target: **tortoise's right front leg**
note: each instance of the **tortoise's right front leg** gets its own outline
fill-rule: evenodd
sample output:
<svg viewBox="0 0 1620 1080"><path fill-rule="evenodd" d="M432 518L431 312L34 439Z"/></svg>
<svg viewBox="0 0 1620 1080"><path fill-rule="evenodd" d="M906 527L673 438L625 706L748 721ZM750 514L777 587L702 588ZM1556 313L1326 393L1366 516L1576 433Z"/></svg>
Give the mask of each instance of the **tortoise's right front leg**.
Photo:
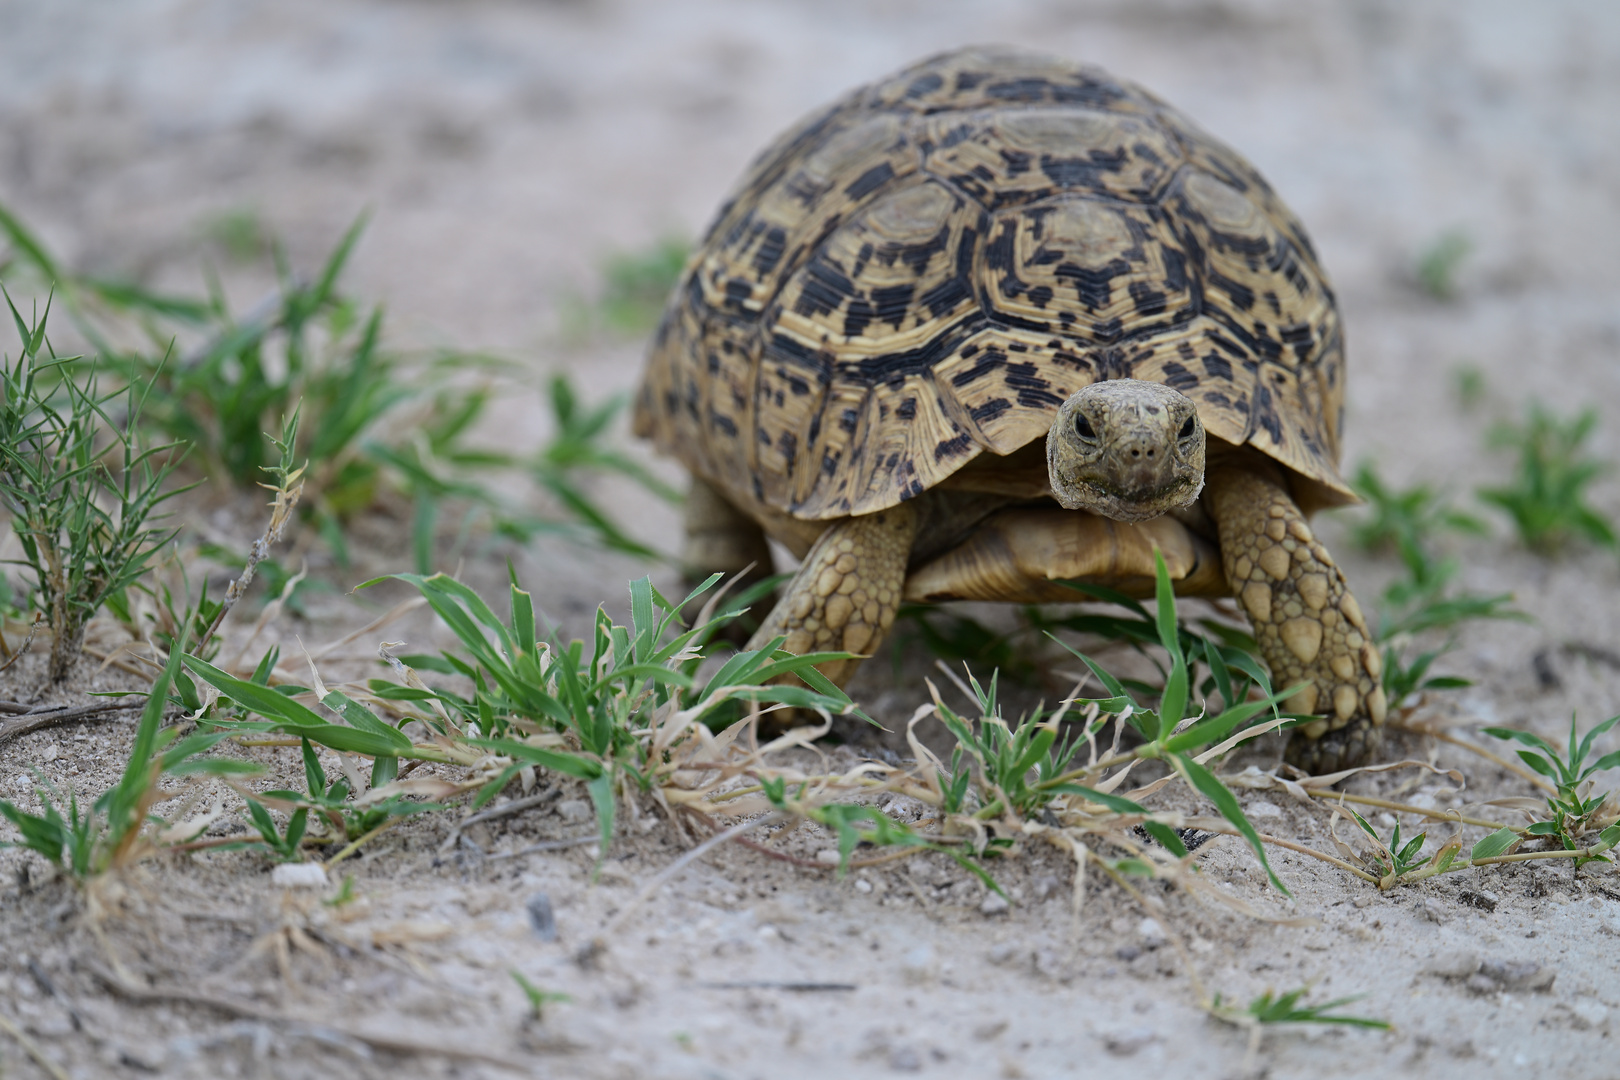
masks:
<svg viewBox="0 0 1620 1080"><path fill-rule="evenodd" d="M1292 713L1324 715L1294 730L1285 760L1313 774L1328 773L1366 763L1378 746L1388 705L1381 684L1381 659L1359 608L1332 556L1315 538L1304 517L1282 483L1278 469L1269 463L1213 469L1206 491L1218 529L1226 577L1252 622L1255 636L1277 689L1303 685L1283 706Z"/></svg>
<svg viewBox="0 0 1620 1080"><path fill-rule="evenodd" d="M795 654L840 650L869 656L889 630L899 607L916 525L916 508L905 503L884 511L838 521L821 534L769 616L748 642L747 649L760 649L778 636L785 636L784 648ZM821 665L819 670L840 687L851 677L859 659Z"/></svg>

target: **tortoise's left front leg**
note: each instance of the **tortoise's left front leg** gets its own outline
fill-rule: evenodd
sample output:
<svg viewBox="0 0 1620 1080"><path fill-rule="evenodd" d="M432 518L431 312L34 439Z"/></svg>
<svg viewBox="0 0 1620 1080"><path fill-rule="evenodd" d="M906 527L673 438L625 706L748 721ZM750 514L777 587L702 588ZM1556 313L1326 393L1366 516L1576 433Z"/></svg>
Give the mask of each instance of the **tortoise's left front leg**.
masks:
<svg viewBox="0 0 1620 1080"><path fill-rule="evenodd" d="M1381 682L1382 663L1358 605L1327 550L1316 539L1273 465L1247 463L1217 468L1209 476L1207 496L1217 526L1226 576L1253 624L1254 632L1276 689L1308 684L1284 703L1288 712L1326 715L1295 730L1286 753L1286 761L1316 775L1366 763L1378 746L1387 705Z"/></svg>
<svg viewBox="0 0 1620 1080"><path fill-rule="evenodd" d="M913 505L904 503L885 511L836 521L819 536L773 610L748 642L747 649L759 649L778 636L785 636L784 648L796 654L825 651L844 651L867 655L883 640L898 610L918 518ZM819 665L822 673L842 687L860 661L849 660Z"/></svg>

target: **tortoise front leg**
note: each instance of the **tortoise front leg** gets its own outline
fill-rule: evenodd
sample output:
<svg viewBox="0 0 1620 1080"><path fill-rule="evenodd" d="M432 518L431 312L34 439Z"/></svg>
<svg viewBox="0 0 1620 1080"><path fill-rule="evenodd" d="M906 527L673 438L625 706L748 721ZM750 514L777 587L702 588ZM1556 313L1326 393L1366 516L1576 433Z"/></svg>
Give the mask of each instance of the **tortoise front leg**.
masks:
<svg viewBox="0 0 1620 1080"><path fill-rule="evenodd" d="M693 584L700 583L713 573L720 572L729 577L753 566L749 573L749 582L769 576L772 572L772 557L765 534L757 522L739 510L713 485L694 475L684 505L685 540L681 552L683 575Z"/></svg>
<svg viewBox="0 0 1620 1080"><path fill-rule="evenodd" d="M1327 716L1296 729L1287 749L1286 761L1316 775L1365 763L1378 747L1387 705L1380 679L1382 664L1358 605L1328 551L1316 539L1274 468L1264 464L1222 467L1209 476L1207 496L1217 526L1226 576L1253 623L1255 636L1277 688L1309 683L1284 704L1289 712Z"/></svg>
<svg viewBox="0 0 1620 1080"><path fill-rule="evenodd" d="M891 626L899 606L916 525L916 509L908 503L887 510L837 521L821 534L769 616L747 643L747 649L760 649L777 636L786 636L783 647L794 654L836 650L868 655L879 644ZM849 660L821 665L818 669L837 685L845 684L860 661Z"/></svg>

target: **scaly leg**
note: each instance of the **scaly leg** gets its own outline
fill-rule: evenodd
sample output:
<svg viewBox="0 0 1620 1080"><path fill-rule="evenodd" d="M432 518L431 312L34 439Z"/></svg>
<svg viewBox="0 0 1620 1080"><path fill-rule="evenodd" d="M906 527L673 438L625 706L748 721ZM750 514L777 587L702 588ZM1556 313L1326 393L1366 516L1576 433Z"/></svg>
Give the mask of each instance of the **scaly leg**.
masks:
<svg viewBox="0 0 1620 1080"><path fill-rule="evenodd" d="M1216 520L1226 575L1247 613L1276 688L1309 684L1284 703L1288 711L1301 714L1323 713L1325 717L1295 730L1286 753L1286 761L1316 775L1366 763L1378 746L1387 705L1380 679L1382 663L1360 610L1331 556L1314 536L1275 469L1264 464L1222 467L1211 474L1206 497Z"/></svg>
<svg viewBox="0 0 1620 1080"><path fill-rule="evenodd" d="M730 576L754 564L749 579L756 580L772 574L771 553L764 533L758 523L737 509L712 485L694 475L683 509L685 540L680 554L685 576L696 585L717 571Z"/></svg>
<svg viewBox="0 0 1620 1080"><path fill-rule="evenodd" d="M728 578L747 570L746 576L736 588L745 588L773 574L772 556L765 533L757 522L739 510L714 486L694 475L684 505L685 540L681 551L682 575L689 587L695 587L717 571ZM718 636L739 644L755 621L745 617L722 626ZM690 625L699 617L704 605L715 592L711 591L693 600L683 609L682 616ZM752 609L755 613L763 611L764 605L759 603Z"/></svg>
<svg viewBox="0 0 1620 1080"><path fill-rule="evenodd" d="M916 528L916 511L907 503L888 510L836 522L818 538L774 609L748 643L748 649L761 648L776 636L785 636L784 648L796 654L824 651L844 651L869 655L889 630L900 604L906 569ZM840 687L851 677L859 659L821 665L820 671Z"/></svg>

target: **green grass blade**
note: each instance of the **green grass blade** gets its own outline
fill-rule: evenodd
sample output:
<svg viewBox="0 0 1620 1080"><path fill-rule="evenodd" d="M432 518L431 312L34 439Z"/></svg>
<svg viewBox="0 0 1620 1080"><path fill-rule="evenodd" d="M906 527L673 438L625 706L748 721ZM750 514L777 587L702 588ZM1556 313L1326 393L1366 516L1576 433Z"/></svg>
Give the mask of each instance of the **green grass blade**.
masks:
<svg viewBox="0 0 1620 1080"><path fill-rule="evenodd" d="M1178 754L1168 756L1174 766L1190 783L1216 806L1218 810L1244 837L1258 857L1274 887L1285 896L1292 895L1272 869L1259 836L1247 819L1234 796L1214 775L1190 757Z"/></svg>

